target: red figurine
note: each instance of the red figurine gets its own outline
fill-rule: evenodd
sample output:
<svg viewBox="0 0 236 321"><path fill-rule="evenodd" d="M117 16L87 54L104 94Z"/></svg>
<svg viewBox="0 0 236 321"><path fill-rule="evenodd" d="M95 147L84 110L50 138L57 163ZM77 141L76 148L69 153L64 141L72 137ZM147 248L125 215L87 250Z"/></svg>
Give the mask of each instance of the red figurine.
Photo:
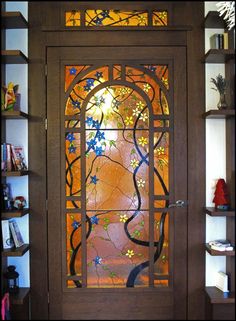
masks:
<svg viewBox="0 0 236 321"><path fill-rule="evenodd" d="M221 178L217 181L216 188L214 195L215 195L213 201L215 204L215 208L222 210L228 210L229 208L229 199L228 195L227 186L225 180Z"/></svg>

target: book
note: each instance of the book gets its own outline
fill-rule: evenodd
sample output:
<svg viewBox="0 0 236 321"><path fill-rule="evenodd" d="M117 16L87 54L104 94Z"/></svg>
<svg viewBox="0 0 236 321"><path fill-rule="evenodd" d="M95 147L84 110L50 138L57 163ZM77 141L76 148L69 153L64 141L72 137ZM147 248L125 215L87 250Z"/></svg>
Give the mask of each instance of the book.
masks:
<svg viewBox="0 0 236 321"><path fill-rule="evenodd" d="M229 49L228 44L228 34L226 31L224 34L223 32L224 42L224 49Z"/></svg>
<svg viewBox="0 0 236 321"><path fill-rule="evenodd" d="M210 37L210 48L213 49L224 49L224 35L222 34L215 34Z"/></svg>
<svg viewBox="0 0 236 321"><path fill-rule="evenodd" d="M1 221L2 233L2 243L3 249L9 249L15 246L14 245L11 235L9 225L9 221L7 220L3 220Z"/></svg>
<svg viewBox="0 0 236 321"><path fill-rule="evenodd" d="M12 198L11 187L9 183L2 184L1 196L2 208L4 210L8 210L12 209Z"/></svg>
<svg viewBox="0 0 236 321"><path fill-rule="evenodd" d="M2 146L2 150L1 159L2 163L1 164L2 171L6 171L7 169L7 148L6 143L4 143L0 146Z"/></svg>
<svg viewBox="0 0 236 321"><path fill-rule="evenodd" d="M11 232L15 245L16 249L17 248L23 245L24 243L23 238L20 231L19 227L16 221L17 220L11 219L9 222L9 224Z"/></svg>
<svg viewBox="0 0 236 321"><path fill-rule="evenodd" d="M12 146L12 156L14 159L13 163L14 163L18 171L19 170L27 170L27 168L25 160L24 151L22 146Z"/></svg>
<svg viewBox="0 0 236 321"><path fill-rule="evenodd" d="M209 244L211 248L212 249L218 251L232 251L234 249L230 242L227 240L223 239L219 239L219 240L210 241Z"/></svg>
<svg viewBox="0 0 236 321"><path fill-rule="evenodd" d="M7 162L6 167L7 165L7 171L12 171L12 164L11 149L11 144L6 144L7 154Z"/></svg>

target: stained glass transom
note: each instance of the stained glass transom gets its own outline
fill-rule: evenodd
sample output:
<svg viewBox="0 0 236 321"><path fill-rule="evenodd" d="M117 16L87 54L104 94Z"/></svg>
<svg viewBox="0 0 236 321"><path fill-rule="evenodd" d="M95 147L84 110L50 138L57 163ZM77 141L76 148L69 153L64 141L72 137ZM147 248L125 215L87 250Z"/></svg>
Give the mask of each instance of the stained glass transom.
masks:
<svg viewBox="0 0 236 321"><path fill-rule="evenodd" d="M135 10L129 11L119 10L115 10L87 9L89 10L81 11L77 10L67 11L65 14L65 27L82 27L82 22L81 15L85 14L84 15L85 27L94 27L92 26L100 27L106 26L113 27L144 27L149 25L149 14L151 14L151 19L152 26L160 27L161 26L166 26L168 22L168 12L161 10L156 10L151 13L145 10L141 11Z"/></svg>

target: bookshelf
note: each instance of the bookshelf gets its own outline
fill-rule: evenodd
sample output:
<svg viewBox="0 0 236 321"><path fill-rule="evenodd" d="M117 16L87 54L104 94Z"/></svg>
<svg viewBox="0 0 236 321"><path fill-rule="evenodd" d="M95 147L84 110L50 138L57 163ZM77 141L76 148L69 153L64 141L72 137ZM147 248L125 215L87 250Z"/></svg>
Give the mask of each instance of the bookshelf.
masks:
<svg viewBox="0 0 236 321"><path fill-rule="evenodd" d="M234 85L233 80L235 76L234 67L235 52L234 45L233 32L228 31L224 20L217 11L209 11L206 16L203 23L203 28L218 29L224 29L224 32L228 32L228 49L209 49L201 60L205 64L223 64L225 69L225 76L228 86L226 96L227 101L230 107L226 109L218 110L217 107L207 111L201 116L205 120L209 119L213 121L224 120L225 124L226 133L226 182L229 189L230 202L231 208L226 211L218 210L213 207L203 207L203 213L213 218L221 217L225 217L226 221L226 238L235 246L235 232L234 228L235 220L235 184L234 180L235 164L234 148L235 142L235 124ZM225 272L229 278L229 292L225 293L213 286L205 286L206 304L206 319L215 320L231 320L235 319L235 287L234 283L235 277L235 249L232 251L224 251L224 252L212 250L208 243L205 243L205 251L212 256L224 256L226 259L226 268Z"/></svg>
<svg viewBox="0 0 236 321"><path fill-rule="evenodd" d="M17 2L13 3L1 2L1 17L2 39L1 55L2 61L1 75L2 79L1 85L5 86L7 82L13 81L14 83L23 84L25 87L24 80L28 77L23 77L26 75L24 71L24 75L18 72L19 70L27 70L26 68L20 65L28 64L29 61L26 55L20 50L18 48L10 49L11 44L8 41L8 35L11 34L4 31L7 29L13 29L11 32L14 33L14 29L27 29L28 27L28 23L23 14L19 11L6 11L6 6L10 7L10 8L18 6ZM12 319L17 320L30 319L30 311L29 307L30 295L30 287L20 287L19 292L15 294L10 294L10 311ZM28 121L28 114L21 110L26 110L28 106L24 105L25 109L19 110L15 110L1 111L2 137L1 144L6 143L9 138L7 132L11 125L11 130L14 134L14 129L18 128L18 123L20 129L24 128L27 123L22 122L22 120ZM30 250L30 246L27 242L20 247L4 250L2 250L2 271L4 272L7 266L16 261L16 271L17 269L18 263L25 262L24 256ZM6 183L10 182L11 186L17 185L18 186L22 186L22 192L24 196L24 187L26 183L25 177L29 174L29 170L24 170L20 171L1 171L2 183ZM1 219L6 220L14 218L18 218L20 222L24 221L27 222L27 218L25 218L29 213L29 209L28 207L21 210L3 210L1 213ZM10 136L12 141L8 143L20 145L26 131L24 129L24 134L19 133ZM25 33L18 33L15 41L15 45L21 45L20 41ZM6 290L6 281L1 277L1 288L2 296ZM28 89L26 84L26 91L20 91L24 99L27 94ZM13 197L18 196L18 192L14 192ZM14 136L16 139L19 143L14 142ZM20 261L18 261L17 257L21 257ZM22 85L20 85L20 89L23 89ZM13 71L8 74L10 69ZM9 49L5 47L9 45ZM21 120L21 124L17 122ZM15 190L19 191L19 187Z"/></svg>

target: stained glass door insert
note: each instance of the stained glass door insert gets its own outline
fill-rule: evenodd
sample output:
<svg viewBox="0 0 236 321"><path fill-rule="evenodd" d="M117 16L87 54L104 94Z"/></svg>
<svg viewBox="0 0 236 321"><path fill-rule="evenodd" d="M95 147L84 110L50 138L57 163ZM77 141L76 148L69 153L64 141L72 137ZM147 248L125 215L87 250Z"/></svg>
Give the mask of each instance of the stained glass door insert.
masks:
<svg viewBox="0 0 236 321"><path fill-rule="evenodd" d="M67 284L68 288L85 287L92 288L158 287L169 286L169 245L168 213L167 209L169 201L169 161L170 135L169 131L170 113L168 101L170 94L168 65L127 65L112 64L103 66L83 65L65 66L65 155L66 235ZM157 202L158 197L164 200Z"/></svg>

